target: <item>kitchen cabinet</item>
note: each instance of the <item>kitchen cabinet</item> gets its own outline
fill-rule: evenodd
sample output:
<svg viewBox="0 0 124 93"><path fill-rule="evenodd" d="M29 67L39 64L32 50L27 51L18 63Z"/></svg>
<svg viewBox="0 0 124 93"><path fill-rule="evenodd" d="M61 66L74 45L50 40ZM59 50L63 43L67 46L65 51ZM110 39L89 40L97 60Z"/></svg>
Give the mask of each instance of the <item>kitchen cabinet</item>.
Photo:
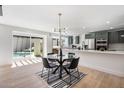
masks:
<svg viewBox="0 0 124 93"><path fill-rule="evenodd" d="M69 36L68 39L68 43L69 45L73 44L73 36Z"/></svg>
<svg viewBox="0 0 124 93"><path fill-rule="evenodd" d="M117 30L115 31L115 30L110 32L108 31L103 31L93 32L85 35L85 39L96 39L96 41L101 40L107 40L107 42L111 44L112 43L124 43L124 30Z"/></svg>
<svg viewBox="0 0 124 93"><path fill-rule="evenodd" d="M94 32L90 32L92 33L85 34L85 39L95 39L95 33Z"/></svg>
<svg viewBox="0 0 124 93"><path fill-rule="evenodd" d="M98 40L102 39L103 40L108 40L108 32L106 31L100 31L95 33L95 38Z"/></svg>
<svg viewBox="0 0 124 93"><path fill-rule="evenodd" d="M80 42L80 38L81 37L77 36L75 38L75 44L79 44Z"/></svg>

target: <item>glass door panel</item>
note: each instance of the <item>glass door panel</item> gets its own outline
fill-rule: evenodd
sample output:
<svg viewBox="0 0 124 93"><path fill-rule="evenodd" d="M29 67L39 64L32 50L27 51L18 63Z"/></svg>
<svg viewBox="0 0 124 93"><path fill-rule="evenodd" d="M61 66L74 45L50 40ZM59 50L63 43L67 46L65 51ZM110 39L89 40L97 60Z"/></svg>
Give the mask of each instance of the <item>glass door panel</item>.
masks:
<svg viewBox="0 0 124 93"><path fill-rule="evenodd" d="M30 55L30 37L29 36L25 36L13 35L13 56L14 58L17 57L15 58L20 57L26 57Z"/></svg>
<svg viewBox="0 0 124 93"><path fill-rule="evenodd" d="M34 56L38 57L43 55L43 39L39 37L31 37L31 55Z"/></svg>

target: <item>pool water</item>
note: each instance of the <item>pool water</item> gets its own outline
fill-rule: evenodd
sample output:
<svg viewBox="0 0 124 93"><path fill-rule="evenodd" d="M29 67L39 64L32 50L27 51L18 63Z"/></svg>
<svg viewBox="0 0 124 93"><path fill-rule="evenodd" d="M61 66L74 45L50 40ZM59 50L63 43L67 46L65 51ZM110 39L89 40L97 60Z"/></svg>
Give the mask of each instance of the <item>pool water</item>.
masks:
<svg viewBox="0 0 124 93"><path fill-rule="evenodd" d="M33 53L31 52L32 53L28 52L14 52L13 55L13 57L25 57Z"/></svg>

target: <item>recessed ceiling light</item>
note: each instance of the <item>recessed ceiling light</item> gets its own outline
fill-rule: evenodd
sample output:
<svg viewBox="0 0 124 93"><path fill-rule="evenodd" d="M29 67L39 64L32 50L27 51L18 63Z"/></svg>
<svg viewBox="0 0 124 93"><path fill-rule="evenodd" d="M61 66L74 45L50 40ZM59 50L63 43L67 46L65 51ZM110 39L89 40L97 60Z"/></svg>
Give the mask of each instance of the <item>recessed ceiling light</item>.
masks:
<svg viewBox="0 0 124 93"><path fill-rule="evenodd" d="M110 21L106 21L107 24L110 24Z"/></svg>
<svg viewBox="0 0 124 93"><path fill-rule="evenodd" d="M113 29L115 27L110 27L110 29Z"/></svg>

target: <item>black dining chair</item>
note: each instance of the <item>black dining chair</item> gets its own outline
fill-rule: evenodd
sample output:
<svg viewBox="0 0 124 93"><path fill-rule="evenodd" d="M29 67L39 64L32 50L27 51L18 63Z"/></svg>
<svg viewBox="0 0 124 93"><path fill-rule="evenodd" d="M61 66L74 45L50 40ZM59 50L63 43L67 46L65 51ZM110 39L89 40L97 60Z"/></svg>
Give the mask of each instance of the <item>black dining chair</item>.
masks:
<svg viewBox="0 0 124 93"><path fill-rule="evenodd" d="M43 76L44 68L48 69L48 77L47 82L49 82L50 69L54 70L52 69L58 67L56 64L50 63L49 63L47 58L42 58L43 63L43 67L41 77Z"/></svg>
<svg viewBox="0 0 124 93"><path fill-rule="evenodd" d="M52 53L47 53L47 55L53 55L55 53L50 52Z"/></svg>
<svg viewBox="0 0 124 93"><path fill-rule="evenodd" d="M74 58L75 54L76 53L69 52L68 55L69 60L66 60L66 63L69 64L70 64L71 60L70 59Z"/></svg>
<svg viewBox="0 0 124 93"><path fill-rule="evenodd" d="M52 58L48 58L49 62L53 63L54 61L55 65L57 61L56 60ZM55 54L56 53L47 53L47 56L51 56Z"/></svg>
<svg viewBox="0 0 124 93"><path fill-rule="evenodd" d="M68 54L68 58L69 56L70 58L75 56L75 53L69 52Z"/></svg>
<svg viewBox="0 0 124 93"><path fill-rule="evenodd" d="M80 78L80 74L78 69L78 65L80 57L79 59L79 57L77 58L72 58L71 62L69 62L71 63L63 66L69 71L70 79L69 85L70 83L71 85L71 78L72 76L78 79ZM76 76L72 74L71 75L71 70L76 70L78 74L78 76Z"/></svg>

